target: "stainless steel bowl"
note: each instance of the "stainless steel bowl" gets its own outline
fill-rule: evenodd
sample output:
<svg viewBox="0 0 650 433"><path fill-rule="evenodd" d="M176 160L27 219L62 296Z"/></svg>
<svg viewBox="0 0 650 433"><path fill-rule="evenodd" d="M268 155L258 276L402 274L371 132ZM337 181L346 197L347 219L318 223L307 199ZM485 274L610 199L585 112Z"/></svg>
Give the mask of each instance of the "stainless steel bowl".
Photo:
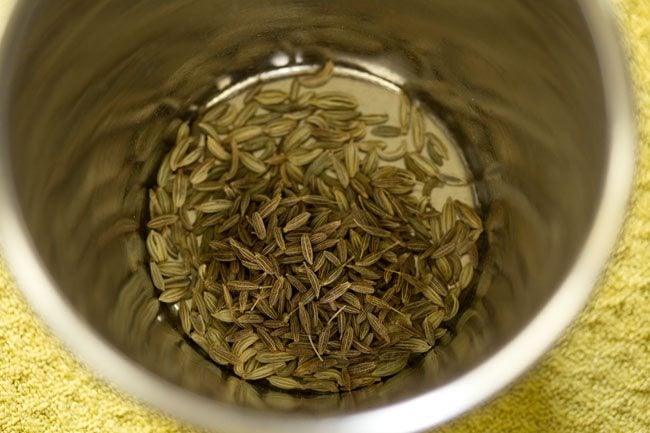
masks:
<svg viewBox="0 0 650 433"><path fill-rule="evenodd" d="M634 128L626 73L609 2L602 0L504 0L302 1L298 0L178 1L76 0L4 0L1 16L0 127L0 230L7 257L26 296L38 312L73 351L107 379L150 404L186 420L223 431L259 432L409 432L443 423L496 393L532 365L562 332L583 305L604 266L622 222L633 172ZM452 343L429 354L421 363L379 386L340 395L293 395L243 382L205 360L160 313L147 272L142 238L147 188L164 149L158 144L169 132L165 125L228 84L291 62L316 62L329 55L349 66L414 90L446 124L464 152L474 176L487 228L481 276L461 327Z"/></svg>

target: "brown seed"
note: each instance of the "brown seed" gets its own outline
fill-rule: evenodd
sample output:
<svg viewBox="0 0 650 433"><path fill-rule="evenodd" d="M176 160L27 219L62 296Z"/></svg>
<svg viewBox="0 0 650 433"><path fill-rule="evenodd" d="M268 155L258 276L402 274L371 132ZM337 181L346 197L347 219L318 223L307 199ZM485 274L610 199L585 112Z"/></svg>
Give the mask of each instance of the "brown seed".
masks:
<svg viewBox="0 0 650 433"><path fill-rule="evenodd" d="M267 171L268 167L263 161L251 154L246 152L239 152L239 159L241 164L254 173L258 174L262 174Z"/></svg>
<svg viewBox="0 0 650 433"><path fill-rule="evenodd" d="M160 209L161 213L173 213L174 209L170 196L164 188L157 188L156 191L156 197L158 200L158 204L160 205Z"/></svg>
<svg viewBox="0 0 650 433"><path fill-rule="evenodd" d="M258 253L255 253L256 262L259 266L261 270L267 274L272 275L279 275L279 269L277 263L276 263L268 257Z"/></svg>
<svg viewBox="0 0 650 433"><path fill-rule="evenodd" d="M411 117L411 103L406 93L400 91L399 119L400 121L400 129L402 134L406 134L409 130Z"/></svg>
<svg viewBox="0 0 650 433"><path fill-rule="evenodd" d="M263 88L263 84L261 82L257 82L255 85L248 90L244 97L244 103L248 103L252 101L255 96L258 95Z"/></svg>
<svg viewBox="0 0 650 433"><path fill-rule="evenodd" d="M469 185L471 181L455 176L443 173L439 173L441 174L438 174L438 179L443 183L447 185L454 186L464 186Z"/></svg>
<svg viewBox="0 0 650 433"><path fill-rule="evenodd" d="M240 218L240 214L235 214L225 220L218 228L217 231L218 233L222 233L227 231L233 227L239 222Z"/></svg>
<svg viewBox="0 0 650 433"><path fill-rule="evenodd" d="M311 235L309 235L309 240L312 244L317 243L315 244L320 243L326 240L327 240L328 237L326 233L319 232Z"/></svg>
<svg viewBox="0 0 650 433"><path fill-rule="evenodd" d="M338 179L338 180L343 188L347 188L350 182L350 178L347 170L344 164L335 157L331 151L329 154L330 161Z"/></svg>
<svg viewBox="0 0 650 433"><path fill-rule="evenodd" d="M270 122L264 127L264 133L269 136L274 138L287 136L290 133L295 130L297 125L297 121L290 119L283 118Z"/></svg>
<svg viewBox="0 0 650 433"><path fill-rule="evenodd" d="M266 239L267 234L266 231L266 227L262 218L261 214L258 212L254 212L251 217L251 224L256 235L258 239L262 240Z"/></svg>
<svg viewBox="0 0 650 433"><path fill-rule="evenodd" d="M210 169L214 168L214 159L209 158L194 168L189 177L189 182L193 185L201 183L207 179L209 174Z"/></svg>
<svg viewBox="0 0 650 433"><path fill-rule="evenodd" d="M431 144L433 150L436 154L441 156L445 160L449 159L449 153L447 147L444 142L442 138L439 137L435 134L431 132L426 132L425 135L427 142Z"/></svg>
<svg viewBox="0 0 650 433"><path fill-rule="evenodd" d="M211 347L208 353L211 358L216 362L221 365L236 364L238 363L239 359L229 351L222 348L216 347Z"/></svg>
<svg viewBox="0 0 650 433"><path fill-rule="evenodd" d="M308 150L300 149L292 151L288 156L287 159L289 163L296 167L301 167L309 165L323 153L322 149L317 148L317 149ZM287 169L289 166L287 164Z"/></svg>
<svg viewBox="0 0 650 433"><path fill-rule="evenodd" d="M307 312L304 304L300 303L298 305L298 312L299 322L303 330L306 334L311 334L311 322L309 316Z"/></svg>
<svg viewBox="0 0 650 433"><path fill-rule="evenodd" d="M460 275L458 279L458 283L461 289L464 289L468 287L472 280L474 272L474 268L472 263L466 263L462 268Z"/></svg>
<svg viewBox="0 0 650 433"><path fill-rule="evenodd" d="M203 114L202 119L203 122L209 122L214 121L220 118L225 115L229 108L231 108L231 104L223 103L210 108ZM187 132L189 135L189 125L185 124L187 127Z"/></svg>
<svg viewBox="0 0 650 433"><path fill-rule="evenodd" d="M309 234L303 233L301 236L301 251L303 256L308 264L313 265L313 252Z"/></svg>
<svg viewBox="0 0 650 433"><path fill-rule="evenodd" d="M278 349L276 346L275 342L269 332L262 326L258 326L255 331L260 340L266 347L268 349L272 351L277 351Z"/></svg>
<svg viewBox="0 0 650 433"><path fill-rule="evenodd" d="M297 99L299 95L300 89L300 79L296 78L292 80L290 88L289 96L290 100L295 102Z"/></svg>
<svg viewBox="0 0 650 433"><path fill-rule="evenodd" d="M231 142L242 143L251 140L260 136L263 134L263 127L256 125L251 125L247 126L242 126L232 131L229 135L226 141Z"/></svg>
<svg viewBox="0 0 650 433"><path fill-rule="evenodd" d="M312 129L310 125L304 124L295 129L285 136L284 141L283 148L285 152L289 152L302 144L310 137L312 133Z"/></svg>
<svg viewBox="0 0 650 433"><path fill-rule="evenodd" d="M282 231L279 227L275 227L273 231L273 236L274 240L279 248L283 251L286 250L286 245L283 236Z"/></svg>
<svg viewBox="0 0 650 433"><path fill-rule="evenodd" d="M331 129L328 127L318 127L312 129L311 133L314 138L320 141L339 143L347 142L351 137L348 132L336 129Z"/></svg>
<svg viewBox="0 0 650 433"><path fill-rule="evenodd" d="M311 216L310 212L302 212L302 213L293 218L285 224L283 230L284 234L302 227L306 224Z"/></svg>
<svg viewBox="0 0 650 433"><path fill-rule="evenodd" d="M192 323L190 317L190 308L187 302L179 302L179 318L181 323L181 327L185 333L189 335L192 330Z"/></svg>
<svg viewBox="0 0 650 433"><path fill-rule="evenodd" d="M307 267L306 266L305 271L306 273L312 289L311 293L313 294L314 298L318 299L320 295L321 284L320 283L314 271Z"/></svg>
<svg viewBox="0 0 650 433"><path fill-rule="evenodd" d="M244 280L234 280L226 282L226 284L229 289L235 291L246 291L259 290L260 288L269 287L267 286L262 286L256 283Z"/></svg>
<svg viewBox="0 0 650 433"><path fill-rule="evenodd" d="M353 142L349 142L344 145L344 151L345 165L349 178L354 178L358 170L359 166L359 158L357 148Z"/></svg>
<svg viewBox="0 0 650 433"><path fill-rule="evenodd" d="M160 270L158 265L154 261L150 261L150 272L154 286L163 292L165 289L165 285L162 274Z"/></svg>
<svg viewBox="0 0 650 433"><path fill-rule="evenodd" d="M266 364L282 362L288 362L296 359L296 356L285 352L258 352L254 358L261 363Z"/></svg>
<svg viewBox="0 0 650 433"><path fill-rule="evenodd" d="M328 274L322 279L322 285L325 286L332 284L338 280L343 274L345 270L344 266L341 264L335 268Z"/></svg>
<svg viewBox="0 0 650 433"><path fill-rule="evenodd" d="M454 199L453 205L458 216L469 225L472 229L479 230L483 231L483 226L481 218L479 217L473 209L464 203Z"/></svg>
<svg viewBox="0 0 650 433"><path fill-rule="evenodd" d="M259 341L259 337L253 333L237 341L232 347L232 353L237 356L241 356L246 350L250 348L254 348L254 345Z"/></svg>
<svg viewBox="0 0 650 433"><path fill-rule="evenodd" d="M428 160L418 153L410 152L405 157L406 161L408 161L412 163L414 167L422 171L426 176L435 177L439 174L439 170L435 164Z"/></svg>
<svg viewBox="0 0 650 433"><path fill-rule="evenodd" d="M280 194L276 194L273 198L267 202L262 206L260 208L259 212L262 218L266 218L270 216L278 207L281 201L282 197Z"/></svg>
<svg viewBox="0 0 650 433"><path fill-rule="evenodd" d="M259 108L259 103L253 100L245 104L239 112L233 111L228 117L224 116L217 122L217 126L227 127L231 126L235 128L238 128L246 124L254 115Z"/></svg>
<svg viewBox="0 0 650 433"><path fill-rule="evenodd" d="M360 111L354 110L328 110L318 113L323 118L333 127L337 127L349 129L350 125L352 125L352 122L348 122L355 119L361 115Z"/></svg>
<svg viewBox="0 0 650 433"><path fill-rule="evenodd" d="M350 284L350 290L351 290L358 293L367 294L371 294L375 292L375 289L372 284L371 284L367 282L355 282Z"/></svg>
<svg viewBox="0 0 650 433"><path fill-rule="evenodd" d="M310 108L306 108L301 110L283 114L282 117L286 119L297 120L297 121L305 119L310 116L314 113L314 109Z"/></svg>
<svg viewBox="0 0 650 433"><path fill-rule="evenodd" d="M350 349L353 343L354 337L354 331L352 327L348 326L345 330L342 336L341 343L341 347L340 349L341 353L345 355Z"/></svg>
<svg viewBox="0 0 650 433"><path fill-rule="evenodd" d="M250 380L259 380L265 378L274 374L281 367L277 364L268 364L262 366L255 369L251 372L246 374L243 379ZM284 366L282 363L281 366Z"/></svg>
<svg viewBox="0 0 650 433"><path fill-rule="evenodd" d="M320 70L316 73L312 75L308 76L300 77L298 80L301 85L308 88L313 88L320 87L324 85L332 78L334 69L334 63L329 59Z"/></svg>
<svg viewBox="0 0 650 433"><path fill-rule="evenodd" d="M357 119L363 122L367 125L379 125L384 123L388 121L389 117L388 115L384 114L372 114L368 115L362 115Z"/></svg>
<svg viewBox="0 0 650 433"><path fill-rule="evenodd" d="M271 292L269 298L269 304L271 308L275 307L279 300L282 295L284 289L285 279L283 276L279 276L271 288Z"/></svg>
<svg viewBox="0 0 650 433"><path fill-rule="evenodd" d="M240 152L235 148L237 147L233 147L232 150L232 156L229 169L225 177L228 179L232 179L236 175L239 168L240 156Z"/></svg>
<svg viewBox="0 0 650 433"><path fill-rule="evenodd" d="M335 198L339 209L343 212L347 212L351 209L350 208L349 202L344 192L338 188L334 190L334 192Z"/></svg>
<svg viewBox="0 0 650 433"><path fill-rule="evenodd" d="M188 184L188 179L184 174L179 172L175 176L172 183L172 200L175 208L178 209L182 207L185 202L187 196Z"/></svg>
<svg viewBox="0 0 650 433"><path fill-rule="evenodd" d="M328 364L324 363L318 358L315 357L305 361L305 362L299 364L294 372L296 376L302 377L312 375L316 372L328 368Z"/></svg>
<svg viewBox="0 0 650 433"><path fill-rule="evenodd" d="M314 97L315 96L315 92L311 91L307 91L298 96L295 103L298 107L306 107Z"/></svg>
<svg viewBox="0 0 650 433"><path fill-rule="evenodd" d="M437 268L444 281L448 282L452 279L453 275L453 270L450 262L444 255L443 257L439 257L435 259L436 268Z"/></svg>
<svg viewBox="0 0 650 433"><path fill-rule="evenodd" d="M206 331L206 326L204 321L201 315L197 314L192 314L190 317L191 322L193 327L195 331L201 335L204 335Z"/></svg>
<svg viewBox="0 0 650 433"><path fill-rule="evenodd" d="M367 313L368 322L374 333L376 334L386 342L390 342L391 338L387 328L376 316L371 313Z"/></svg>
<svg viewBox="0 0 650 433"><path fill-rule="evenodd" d="M318 352L319 356L324 354L326 350L327 344L330 338L331 328L331 324L328 324L321 332L319 336L317 350L318 348Z"/></svg>
<svg viewBox="0 0 650 433"><path fill-rule="evenodd" d="M440 325L444 318L445 314L444 310L441 309L428 314L425 318L422 323L423 328L427 342L431 345L435 344L436 336L435 338L436 330Z"/></svg>
<svg viewBox="0 0 650 433"><path fill-rule="evenodd" d="M314 373L314 378L320 380L332 381L335 382L340 383L342 379L340 371L335 368L330 368Z"/></svg>
<svg viewBox="0 0 650 433"><path fill-rule="evenodd" d="M383 251L379 251L368 255L364 257L360 260L356 262L357 267L358 266L371 266L378 262L382 257L384 253Z"/></svg>
<svg viewBox="0 0 650 433"><path fill-rule="evenodd" d="M401 160L405 155L407 150L406 141L402 140L399 146L394 149L377 150L378 157L383 161L392 162Z"/></svg>
<svg viewBox="0 0 650 433"><path fill-rule="evenodd" d="M393 375L398 373L404 369L407 365L408 361L408 355L404 355L397 359L380 362L378 362L375 369L371 374L377 377L385 377Z"/></svg>
<svg viewBox="0 0 650 433"><path fill-rule="evenodd" d="M347 368L351 378L362 376L369 374L376 368L376 363L371 361L372 362L365 362L353 365Z"/></svg>
<svg viewBox="0 0 650 433"><path fill-rule="evenodd" d="M337 285L320 298L319 302L322 304L326 304L331 302L337 299L345 294L347 290L351 287L351 283L346 281L341 283Z"/></svg>
<svg viewBox="0 0 650 433"><path fill-rule="evenodd" d="M177 288L167 288L158 298L160 302L167 303L174 303L187 298L192 294L186 287L179 287Z"/></svg>
<svg viewBox="0 0 650 433"><path fill-rule="evenodd" d="M169 166L172 171L174 171L178 168L178 164L183 158L186 154L191 144L193 144L195 140L195 137L184 137L177 141L172 149L169 155Z"/></svg>
<svg viewBox="0 0 650 433"><path fill-rule="evenodd" d="M385 238L391 237L391 232L387 230L380 229L380 228L367 225L361 223L355 219L355 222L360 229L372 236L375 236Z"/></svg>
<svg viewBox="0 0 650 433"><path fill-rule="evenodd" d="M259 324L264 322L264 318L262 315L253 313L244 313L236 318L236 322L240 323L241 324Z"/></svg>
<svg viewBox="0 0 650 433"><path fill-rule="evenodd" d="M153 218L147 223L147 227L151 229L160 229L167 226L174 224L178 219L178 215L174 214L166 214L164 215L160 215Z"/></svg>
<svg viewBox="0 0 650 433"><path fill-rule="evenodd" d="M307 382L303 385L303 389L309 389L317 392L334 393L338 392L338 387L334 381L322 380L312 381Z"/></svg>
<svg viewBox="0 0 650 433"><path fill-rule="evenodd" d="M270 376L267 379L270 384L278 388L288 390L298 389L302 389L301 383L297 380L290 377Z"/></svg>
<svg viewBox="0 0 650 433"><path fill-rule="evenodd" d="M424 353L428 351L431 347L427 342L421 339L417 338L412 338L398 342L395 346L396 348L410 351L414 353Z"/></svg>
<svg viewBox="0 0 650 433"><path fill-rule="evenodd" d="M298 290L298 292L303 293L307 292L307 289L300 280L297 279L294 275L290 274L286 274L286 278L290 285Z"/></svg>
<svg viewBox="0 0 650 433"><path fill-rule="evenodd" d="M177 167L185 167L190 165L196 162L204 153L202 147L197 147L187 154L177 163ZM204 140L203 136L200 140Z"/></svg>
<svg viewBox="0 0 650 433"><path fill-rule="evenodd" d="M146 243L147 249L151 258L156 262L163 262L167 260L168 254L167 243L160 233L154 230L151 230L147 237Z"/></svg>
<svg viewBox="0 0 650 433"><path fill-rule="evenodd" d="M431 258L435 259L446 256L447 255L451 253L456 249L456 245L452 243L448 243L446 244L441 245L436 249L435 249L431 255Z"/></svg>
<svg viewBox="0 0 650 433"><path fill-rule="evenodd" d="M412 110L412 137L415 149L418 154L422 151L424 147L425 135L425 129L424 120L420 108L416 106Z"/></svg>
<svg viewBox="0 0 650 433"><path fill-rule="evenodd" d="M328 92L322 92L318 94L309 101L310 105L326 110L332 110L353 109L357 107L358 103L354 97L348 94L341 92L330 91Z"/></svg>
<svg viewBox="0 0 650 433"><path fill-rule="evenodd" d="M229 200L217 199L214 200L206 201L194 207L198 210L205 213L216 213L225 211L229 210L232 206L233 202Z"/></svg>
<svg viewBox="0 0 650 433"><path fill-rule="evenodd" d="M285 101L289 96L287 93L279 90L265 90L255 94L254 98L259 104L264 105L274 105L279 104Z"/></svg>
<svg viewBox="0 0 650 433"><path fill-rule="evenodd" d="M249 309L248 301L249 297L249 291L239 291L238 297L238 301L239 313L243 313L248 309ZM256 318L257 317L253 318L254 322L251 323L259 323ZM249 322L246 322L247 318L246 317L244 322L239 322L242 324L246 324ZM237 319L235 320L239 320L239 316L235 318Z"/></svg>
<svg viewBox="0 0 650 433"><path fill-rule="evenodd" d="M390 138L399 137L402 133L401 129L398 127L390 125L379 125L371 129L372 134L378 137L386 138Z"/></svg>
<svg viewBox="0 0 650 433"><path fill-rule="evenodd" d="M221 285L222 289L224 301L226 305L232 314L233 303L232 296L229 290L225 284Z"/></svg>

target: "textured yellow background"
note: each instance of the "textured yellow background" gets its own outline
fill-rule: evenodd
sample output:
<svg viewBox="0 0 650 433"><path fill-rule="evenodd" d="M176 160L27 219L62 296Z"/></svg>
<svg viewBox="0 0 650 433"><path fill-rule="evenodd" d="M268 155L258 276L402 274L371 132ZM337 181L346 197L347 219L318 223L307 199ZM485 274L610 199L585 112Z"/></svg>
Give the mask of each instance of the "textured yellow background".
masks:
<svg viewBox="0 0 650 433"><path fill-rule="evenodd" d="M619 16L627 38L633 73L637 86L638 116L640 128L639 168L629 218L620 243L600 288L578 320L547 356L531 371L500 395L477 410L442 429L438 433L536 432L650 432L650 0L618 0ZM0 432L23 433L63 432L160 433L188 433L197 431L139 405L96 379L66 352L33 315L18 293L4 267L0 266Z"/></svg>

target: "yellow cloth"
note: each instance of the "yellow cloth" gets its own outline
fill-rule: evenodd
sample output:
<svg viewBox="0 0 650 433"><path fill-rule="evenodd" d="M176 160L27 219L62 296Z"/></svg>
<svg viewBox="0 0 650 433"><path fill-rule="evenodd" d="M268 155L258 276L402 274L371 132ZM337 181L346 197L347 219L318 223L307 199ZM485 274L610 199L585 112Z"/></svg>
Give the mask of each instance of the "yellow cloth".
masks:
<svg viewBox="0 0 650 433"><path fill-rule="evenodd" d="M640 133L639 168L630 216L619 245L600 288L578 320L555 347L536 367L503 393L480 408L441 429L438 433L529 432L650 432L650 83L650 0L619 0L619 16L626 33L633 62L632 70L637 83ZM193 428L180 424L134 402L96 379L70 355L33 315L13 284L4 267L0 264L0 432L31 433L58 432L164 433L197 432Z"/></svg>

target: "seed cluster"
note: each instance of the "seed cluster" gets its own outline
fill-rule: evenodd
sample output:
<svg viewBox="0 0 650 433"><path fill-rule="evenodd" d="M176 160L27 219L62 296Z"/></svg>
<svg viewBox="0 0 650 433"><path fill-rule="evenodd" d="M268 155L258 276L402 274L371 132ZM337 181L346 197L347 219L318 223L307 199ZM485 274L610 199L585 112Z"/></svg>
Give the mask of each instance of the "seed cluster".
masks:
<svg viewBox="0 0 650 433"><path fill-rule="evenodd" d="M160 292L159 301L177 307L181 329L218 364L232 368L235 374L246 380L263 380L280 389L336 392L370 385L403 369L416 356L451 337L448 322L458 313L460 293L471 285L478 260L476 242L482 231L482 221L470 206L449 198L440 210L431 205L431 191L445 184L463 182L439 171L449 152L437 135L426 131L422 111L402 94L399 111L399 125L389 125L387 114L364 114L351 94L316 89L328 84L335 66L329 61L319 72L295 78L288 92L256 86L246 94L241 108L230 102L220 103L178 128L176 143L161 163L157 176L157 186L149 191L150 216L147 241L152 281ZM381 138L404 137L400 146L392 149Z"/></svg>

